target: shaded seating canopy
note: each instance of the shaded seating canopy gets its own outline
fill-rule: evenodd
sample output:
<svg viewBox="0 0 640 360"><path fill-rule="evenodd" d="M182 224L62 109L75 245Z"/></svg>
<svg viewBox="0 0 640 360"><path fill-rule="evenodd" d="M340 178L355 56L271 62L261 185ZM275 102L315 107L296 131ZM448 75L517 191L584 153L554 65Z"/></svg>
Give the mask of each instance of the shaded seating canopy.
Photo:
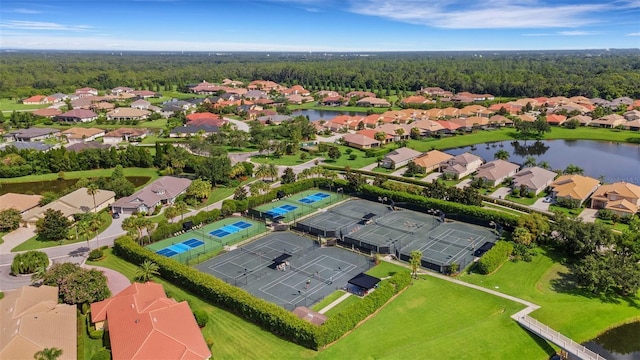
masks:
<svg viewBox="0 0 640 360"><path fill-rule="evenodd" d="M284 254L280 255L273 260L276 265L279 265L285 262L285 261L291 257L291 255L289 254Z"/></svg>
<svg viewBox="0 0 640 360"><path fill-rule="evenodd" d="M381 280L375 277L368 275L364 273L360 273L348 281L349 285L350 284L360 288L366 291L373 289Z"/></svg>

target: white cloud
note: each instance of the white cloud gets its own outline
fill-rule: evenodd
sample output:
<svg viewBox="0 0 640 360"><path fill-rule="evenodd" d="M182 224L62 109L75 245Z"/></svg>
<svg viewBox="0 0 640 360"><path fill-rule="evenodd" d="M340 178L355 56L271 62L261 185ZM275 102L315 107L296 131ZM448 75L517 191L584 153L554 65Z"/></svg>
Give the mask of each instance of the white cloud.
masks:
<svg viewBox="0 0 640 360"><path fill-rule="evenodd" d="M625 35L627 36L640 36L640 32L635 32L637 33L631 33Z"/></svg>
<svg viewBox="0 0 640 360"><path fill-rule="evenodd" d="M416 0L352 0L349 11L363 15L376 16L402 22L448 29L494 29L517 28L542 28L577 27L602 21L597 16L599 12L611 9L612 5L602 4L580 4L562 5L542 4L534 0L517 1L513 0L490 0L486 2L479 3L462 0L435 0L428 2Z"/></svg>
<svg viewBox="0 0 640 360"><path fill-rule="evenodd" d="M31 9L23 8L16 8L14 9L8 10L6 11L11 13L30 14L40 14L43 12L41 11Z"/></svg>
<svg viewBox="0 0 640 360"><path fill-rule="evenodd" d="M17 20L9 20L7 21L0 22L0 28L12 29L19 30L35 30L39 31L43 30L50 31L86 31L91 29L91 27L84 25L68 25L50 22L29 21Z"/></svg>
<svg viewBox="0 0 640 360"><path fill-rule="evenodd" d="M523 34L523 36L581 36L594 35L599 34L598 32L574 30L575 31L561 31L550 33L533 33Z"/></svg>

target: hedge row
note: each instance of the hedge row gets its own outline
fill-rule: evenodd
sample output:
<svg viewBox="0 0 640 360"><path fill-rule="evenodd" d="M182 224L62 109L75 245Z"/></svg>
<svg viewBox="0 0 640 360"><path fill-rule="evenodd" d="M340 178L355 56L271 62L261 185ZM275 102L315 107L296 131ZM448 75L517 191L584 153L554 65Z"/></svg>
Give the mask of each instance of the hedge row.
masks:
<svg viewBox="0 0 640 360"><path fill-rule="evenodd" d="M333 317L320 327L311 324L299 318L292 313L281 307L254 296L244 290L228 284L217 278L160 255L140 246L127 235L114 240L114 254L136 264L141 264L145 259L156 263L159 267L160 276L182 288L211 303L226 309L271 332L303 346L313 349L318 349L339 338L347 331L352 329L361 321L378 309L392 297L407 286L411 280L408 272L401 272L397 273L389 279L381 282L379 287L361 302L355 303L350 307L339 317Z"/></svg>
<svg viewBox="0 0 640 360"><path fill-rule="evenodd" d="M392 199L397 203L404 202L425 210L430 209L436 209L440 210L446 214L457 214L472 217L483 220L496 222L506 227L513 228L517 225L517 216L507 213L484 208L476 206L465 205L448 201L429 198L419 195L414 195L402 192L392 191L369 185L363 185L361 191L362 195L370 199L376 199L379 197L386 197Z"/></svg>
<svg viewBox="0 0 640 360"><path fill-rule="evenodd" d="M151 235L151 241L154 242L173 236L177 232L183 230L183 223L190 221L195 225L199 225L205 223L210 223L219 219L221 215L221 211L218 209L214 209L210 211L202 211L192 216L185 218L185 219L175 223L161 222Z"/></svg>
<svg viewBox="0 0 640 360"><path fill-rule="evenodd" d="M506 261L513 251L513 244L509 242L503 241L498 241L491 249L484 254L476 264L477 271L484 275L489 274L497 269Z"/></svg>

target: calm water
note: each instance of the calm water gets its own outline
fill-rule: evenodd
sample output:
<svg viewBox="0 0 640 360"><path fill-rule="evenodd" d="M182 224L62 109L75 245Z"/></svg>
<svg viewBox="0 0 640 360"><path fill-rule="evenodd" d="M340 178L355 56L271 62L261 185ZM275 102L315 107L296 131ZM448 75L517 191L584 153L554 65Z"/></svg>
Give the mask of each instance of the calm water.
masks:
<svg viewBox="0 0 640 360"><path fill-rule="evenodd" d="M608 331L596 338L586 343L585 346L603 356L608 360L640 360L640 322L637 322L620 326Z"/></svg>
<svg viewBox="0 0 640 360"><path fill-rule="evenodd" d="M584 175L596 178L603 176L605 182L625 181L640 184L640 145L584 140L552 140L536 141L530 140L528 141L507 141L469 146L446 150L446 152L455 155L465 152L470 152L481 157L487 161L493 160L495 153L499 150L507 150L511 155L508 160L512 162L522 164L528 156L533 156L538 163L542 161L548 162L552 169L565 169L570 163L584 169Z"/></svg>
<svg viewBox="0 0 640 360"><path fill-rule="evenodd" d="M57 180L43 181L19 183L7 183L1 184L0 191L0 195L11 192L12 193L43 194L41 193L48 191L58 192L75 184L80 179L67 179L63 180ZM146 184L150 179L150 177L144 176L128 176L127 179L133 183L135 187L137 187Z"/></svg>
<svg viewBox="0 0 640 360"><path fill-rule="evenodd" d="M366 116L366 113L356 112L331 111L321 110L297 110L292 113L291 117L292 116L308 116L310 121L317 121L322 119L326 120L330 120L339 115L343 115L345 114L353 116L357 115L362 116Z"/></svg>

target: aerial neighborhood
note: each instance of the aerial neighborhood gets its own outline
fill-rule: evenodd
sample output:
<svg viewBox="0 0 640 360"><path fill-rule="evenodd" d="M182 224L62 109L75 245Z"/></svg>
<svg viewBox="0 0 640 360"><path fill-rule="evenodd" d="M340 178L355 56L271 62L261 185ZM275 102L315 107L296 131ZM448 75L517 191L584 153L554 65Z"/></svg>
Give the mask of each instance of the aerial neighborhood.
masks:
<svg viewBox="0 0 640 360"><path fill-rule="evenodd" d="M1 274L0 358L111 359L297 358L345 352L372 326L383 326L388 311L414 312L413 308L456 287L456 299L480 297L503 322L526 358L547 358L553 354L582 354L582 359L596 359L596 353L581 344L610 328L635 319L631 305L639 289L638 253L616 251L638 240L640 201L640 100L627 97L608 99L575 96L507 97L424 84L414 91L384 92L374 88L305 87L260 79L218 78L169 88L116 86L111 88L80 87L71 93L40 93L15 101L16 111L4 111L0 132L0 242L3 270ZM579 290L561 291L558 287L580 286L579 293L626 297L601 306L596 295L578 301L591 311L616 313L584 333L555 319L572 304ZM537 294L516 290L532 272L547 280ZM517 307L506 297L488 301L500 293L526 298ZM264 355L256 342L242 343L242 339L255 337L267 343ZM577 339L574 345L559 343L559 335ZM572 313L582 325L589 315ZM471 285L453 285L451 279Z"/></svg>

